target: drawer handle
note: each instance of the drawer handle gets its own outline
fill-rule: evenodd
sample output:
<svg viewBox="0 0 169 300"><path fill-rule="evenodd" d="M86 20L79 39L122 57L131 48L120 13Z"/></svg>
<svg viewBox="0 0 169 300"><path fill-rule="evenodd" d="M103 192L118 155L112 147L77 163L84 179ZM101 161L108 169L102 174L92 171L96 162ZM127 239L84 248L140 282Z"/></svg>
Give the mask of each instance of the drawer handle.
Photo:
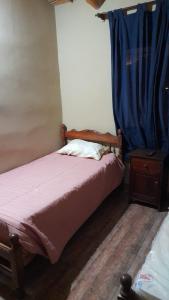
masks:
<svg viewBox="0 0 169 300"><path fill-rule="evenodd" d="M154 180L154 184L158 185L159 183L160 182L156 180L155 182Z"/></svg>

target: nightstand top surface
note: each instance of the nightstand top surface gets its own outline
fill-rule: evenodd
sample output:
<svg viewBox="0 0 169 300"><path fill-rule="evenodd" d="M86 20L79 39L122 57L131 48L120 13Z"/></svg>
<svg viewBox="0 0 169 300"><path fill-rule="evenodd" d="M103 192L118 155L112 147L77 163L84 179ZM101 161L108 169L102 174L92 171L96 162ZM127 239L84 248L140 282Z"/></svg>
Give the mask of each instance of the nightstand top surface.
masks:
<svg viewBox="0 0 169 300"><path fill-rule="evenodd" d="M142 158L146 159L159 160L163 161L164 160L167 158L168 154L160 151L159 150L155 150L155 153L152 155L147 155L152 151L148 149L137 149L135 150L130 152L129 154L129 158L134 157Z"/></svg>

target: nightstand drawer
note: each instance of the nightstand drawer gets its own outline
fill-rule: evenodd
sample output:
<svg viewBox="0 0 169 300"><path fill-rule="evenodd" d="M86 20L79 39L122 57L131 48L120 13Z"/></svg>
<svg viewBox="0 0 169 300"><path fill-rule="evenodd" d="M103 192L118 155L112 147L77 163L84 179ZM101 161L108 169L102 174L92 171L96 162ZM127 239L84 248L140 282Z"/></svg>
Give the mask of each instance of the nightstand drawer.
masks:
<svg viewBox="0 0 169 300"><path fill-rule="evenodd" d="M146 175L142 173L138 172L140 173L135 172L134 174L131 174L131 179L130 177L131 183L131 194L133 199L142 201L143 202L154 205L158 205L160 194L160 181L159 179L152 176Z"/></svg>
<svg viewBox="0 0 169 300"><path fill-rule="evenodd" d="M148 175L160 175L161 171L161 163L158 161L153 160L149 160L138 158L133 158L131 164L131 168L136 171L143 174Z"/></svg>

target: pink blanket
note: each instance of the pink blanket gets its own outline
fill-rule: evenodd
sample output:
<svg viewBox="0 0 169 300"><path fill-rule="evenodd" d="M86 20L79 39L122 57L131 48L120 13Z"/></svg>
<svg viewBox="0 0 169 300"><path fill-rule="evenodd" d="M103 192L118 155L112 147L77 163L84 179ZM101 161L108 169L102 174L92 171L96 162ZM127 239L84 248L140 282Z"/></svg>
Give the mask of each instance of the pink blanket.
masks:
<svg viewBox="0 0 169 300"><path fill-rule="evenodd" d="M124 168L121 162L112 154L107 154L99 161L91 159L80 158L60 155L53 153L44 157L0 175L0 217L1 229L3 222L7 224L10 232L19 234L20 242L25 249L32 253L38 253L49 257L50 261L54 263L57 261L65 245L70 238L80 226L92 213L109 193L118 186L121 182L123 175Z"/></svg>

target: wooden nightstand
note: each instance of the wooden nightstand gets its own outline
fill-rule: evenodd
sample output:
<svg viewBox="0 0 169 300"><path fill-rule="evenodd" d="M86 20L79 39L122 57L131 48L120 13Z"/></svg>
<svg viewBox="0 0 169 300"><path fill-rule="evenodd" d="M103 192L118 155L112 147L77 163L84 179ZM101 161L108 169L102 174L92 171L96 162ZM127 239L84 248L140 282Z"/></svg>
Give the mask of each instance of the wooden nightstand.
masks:
<svg viewBox="0 0 169 300"><path fill-rule="evenodd" d="M167 155L157 150L151 157L147 154L151 151L145 150L135 150L129 154L130 162L130 175L129 192L129 196L130 202L138 202L144 204L148 204L157 208L160 210L167 209L168 204L167 197L168 174L167 159Z"/></svg>

